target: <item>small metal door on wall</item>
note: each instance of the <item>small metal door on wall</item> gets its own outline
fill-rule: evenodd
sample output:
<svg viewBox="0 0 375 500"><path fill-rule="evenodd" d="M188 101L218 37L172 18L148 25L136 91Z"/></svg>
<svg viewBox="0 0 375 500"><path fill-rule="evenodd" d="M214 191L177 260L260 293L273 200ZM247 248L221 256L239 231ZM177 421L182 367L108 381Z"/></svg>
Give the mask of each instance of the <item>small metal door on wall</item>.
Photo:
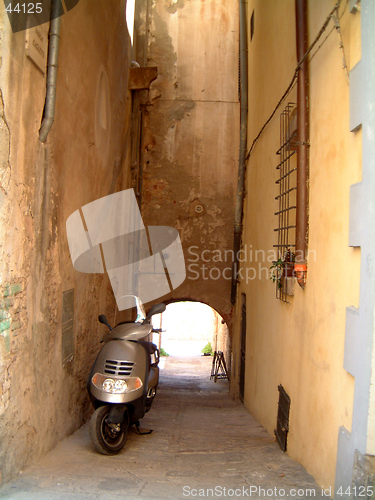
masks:
<svg viewBox="0 0 375 500"><path fill-rule="evenodd" d="M239 391L239 395L242 402L244 401L245 377L245 372L246 350L246 294L241 294L241 340L240 363L240 372Z"/></svg>

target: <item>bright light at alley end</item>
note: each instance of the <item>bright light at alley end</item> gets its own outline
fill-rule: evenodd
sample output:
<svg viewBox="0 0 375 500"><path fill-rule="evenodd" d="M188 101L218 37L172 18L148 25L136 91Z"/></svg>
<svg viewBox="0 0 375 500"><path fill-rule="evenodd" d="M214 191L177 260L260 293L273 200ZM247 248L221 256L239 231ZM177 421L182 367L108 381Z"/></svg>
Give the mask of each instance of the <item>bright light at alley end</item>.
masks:
<svg viewBox="0 0 375 500"><path fill-rule="evenodd" d="M132 377L125 379L121 379L114 377L108 377L97 372L92 379L92 383L99 389L105 392L113 394L123 394L131 392L136 390L142 387L143 383L139 377Z"/></svg>

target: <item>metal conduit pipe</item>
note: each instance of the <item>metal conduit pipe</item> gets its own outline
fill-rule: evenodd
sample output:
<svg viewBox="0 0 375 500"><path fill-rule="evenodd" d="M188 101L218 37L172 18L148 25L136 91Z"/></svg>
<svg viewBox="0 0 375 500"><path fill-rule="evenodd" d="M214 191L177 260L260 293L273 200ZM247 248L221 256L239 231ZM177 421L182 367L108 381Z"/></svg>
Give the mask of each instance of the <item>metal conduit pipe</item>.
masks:
<svg viewBox="0 0 375 500"><path fill-rule="evenodd" d="M40 130L39 131L39 138L41 142L45 142L53 124L55 115L56 87L58 62L58 58L60 35L61 17L63 13L61 0L53 0L52 5L49 38L49 46L48 55L47 74L46 97L43 117Z"/></svg>
<svg viewBox="0 0 375 500"><path fill-rule="evenodd" d="M245 165L246 158L247 138L248 104L248 57L247 34L247 23L246 0L240 0L239 5L240 35L240 140L239 157L238 178L236 200L234 232L234 256L232 270L231 299L233 305L236 300L238 264L238 253L240 249L241 237L244 191Z"/></svg>
<svg viewBox="0 0 375 500"><path fill-rule="evenodd" d="M307 265L306 260L308 233L308 166L309 144L309 109L308 86L308 62L306 57L300 67L298 72L297 87L297 183L296 236L295 259L295 275L300 286L304 288L306 280ZM307 0L295 0L296 28L297 61L301 61L308 49L307 20Z"/></svg>

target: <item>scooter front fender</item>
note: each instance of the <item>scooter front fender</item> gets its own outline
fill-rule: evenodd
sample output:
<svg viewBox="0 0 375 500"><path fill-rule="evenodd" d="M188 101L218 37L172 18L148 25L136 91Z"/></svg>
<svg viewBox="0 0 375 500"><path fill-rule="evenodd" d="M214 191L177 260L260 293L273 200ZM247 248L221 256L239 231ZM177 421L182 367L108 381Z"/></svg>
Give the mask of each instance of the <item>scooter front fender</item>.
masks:
<svg viewBox="0 0 375 500"><path fill-rule="evenodd" d="M146 394L147 388L147 355L143 347L136 342L125 341L121 340L114 340L105 344L99 354L94 364L91 374L91 378L89 386L89 391L94 398L105 403L130 403ZM93 384L93 377L97 373L109 378L114 378L126 380L130 378L137 377L142 381L142 387L132 391L121 394L115 394L109 393Z"/></svg>

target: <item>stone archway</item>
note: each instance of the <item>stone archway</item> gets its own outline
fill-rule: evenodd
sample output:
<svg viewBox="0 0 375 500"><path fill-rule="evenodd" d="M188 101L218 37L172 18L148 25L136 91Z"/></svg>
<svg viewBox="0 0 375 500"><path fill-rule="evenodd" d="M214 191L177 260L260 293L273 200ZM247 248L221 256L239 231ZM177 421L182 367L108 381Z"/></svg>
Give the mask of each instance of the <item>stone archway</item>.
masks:
<svg viewBox="0 0 375 500"><path fill-rule="evenodd" d="M194 0L188 2L178 2L167 8L162 2L154 2L138 18L147 20L148 40L139 39L138 50L140 58L147 46L147 66L157 66L159 76L151 85L148 95L144 100L144 115L142 149L142 216L146 227L155 225L174 227L179 231L185 258L186 278L182 285L165 297L167 301L174 299L197 300L210 305L220 313L226 322L230 325L232 307L230 301L231 272L233 257L233 231L238 162L239 123L238 75L238 2L231 0L225 2Z"/></svg>

